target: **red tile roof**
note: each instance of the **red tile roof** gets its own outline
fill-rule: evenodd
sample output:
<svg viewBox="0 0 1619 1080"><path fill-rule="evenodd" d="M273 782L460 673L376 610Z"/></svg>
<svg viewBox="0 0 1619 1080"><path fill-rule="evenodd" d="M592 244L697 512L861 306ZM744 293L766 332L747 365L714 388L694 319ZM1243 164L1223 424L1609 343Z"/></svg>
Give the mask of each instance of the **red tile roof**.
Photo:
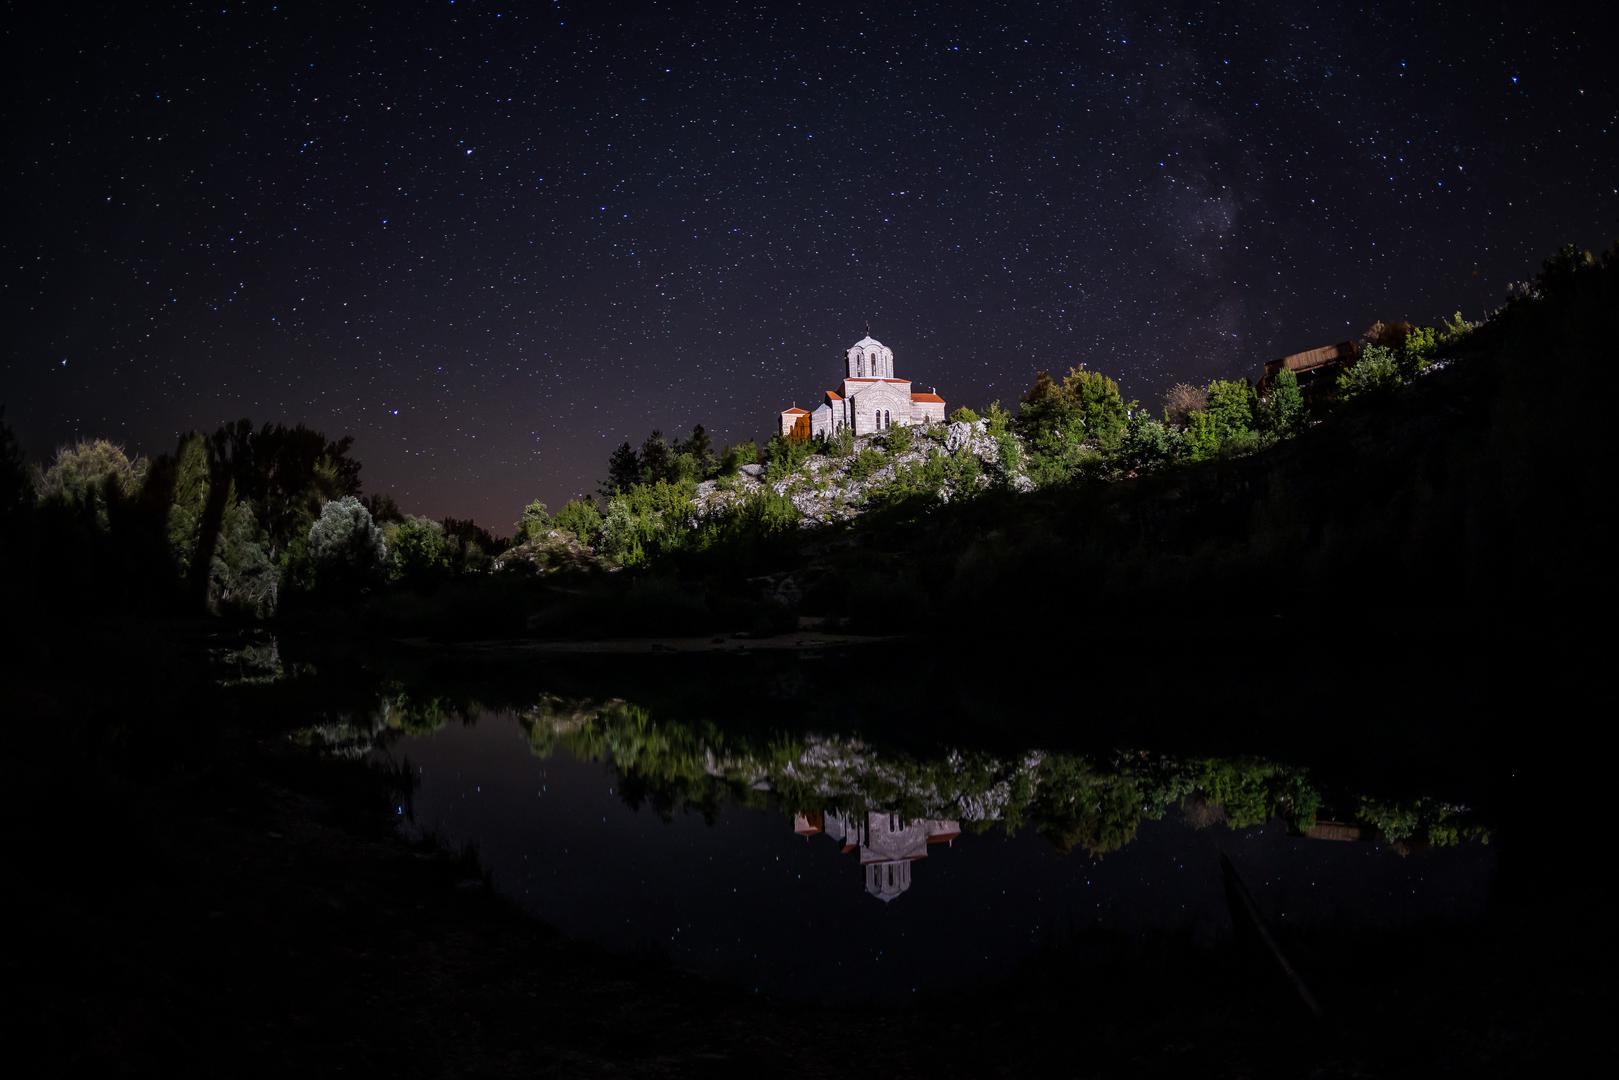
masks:
<svg viewBox="0 0 1619 1080"><path fill-rule="evenodd" d="M843 400L841 396L834 391L829 390L825 392L829 400L838 401Z"/></svg>
<svg viewBox="0 0 1619 1080"><path fill-rule="evenodd" d="M935 393L919 393L913 392L910 396L912 401L944 404L944 399Z"/></svg>
<svg viewBox="0 0 1619 1080"><path fill-rule="evenodd" d="M802 408L794 407L783 411L784 414L808 414L809 411Z"/></svg>

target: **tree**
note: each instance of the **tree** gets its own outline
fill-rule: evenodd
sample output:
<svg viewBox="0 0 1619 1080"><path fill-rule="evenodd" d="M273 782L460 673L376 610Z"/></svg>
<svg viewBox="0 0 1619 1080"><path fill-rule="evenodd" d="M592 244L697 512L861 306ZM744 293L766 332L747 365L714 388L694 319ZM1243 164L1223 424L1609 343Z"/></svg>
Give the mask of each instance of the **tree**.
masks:
<svg viewBox="0 0 1619 1080"><path fill-rule="evenodd" d="M508 546L507 542L495 536L472 520L446 517L440 522L445 540L445 554L452 574L481 573L489 569L493 557Z"/></svg>
<svg viewBox="0 0 1619 1080"><path fill-rule="evenodd" d="M677 456L690 455L695 480L705 480L711 478L715 470L717 462L710 438L702 424L698 424L693 427L690 438L676 442L674 449Z"/></svg>
<svg viewBox="0 0 1619 1080"><path fill-rule="evenodd" d="M116 503L134 498L139 491L149 466L145 458L130 459L122 448L106 440L86 440L58 451L51 465L35 476L35 491L40 504L70 508L85 515L99 529L104 531L109 527L112 508Z"/></svg>
<svg viewBox="0 0 1619 1080"><path fill-rule="evenodd" d="M443 526L430 519L419 517L408 517L393 531L393 540L389 551L392 576L404 584L418 588L428 588L442 579L449 567Z"/></svg>
<svg viewBox="0 0 1619 1080"><path fill-rule="evenodd" d="M1218 441L1224 444L1254 431L1256 396L1252 386L1245 380L1213 380L1208 387L1208 402L1204 411Z"/></svg>
<svg viewBox="0 0 1619 1080"><path fill-rule="evenodd" d="M1295 373L1283 367L1273 378L1266 397L1259 403L1259 430L1270 438L1285 438L1295 433L1303 424L1305 417L1305 406Z"/></svg>
<svg viewBox="0 0 1619 1080"><path fill-rule="evenodd" d="M1132 410L1119 450L1121 464L1126 470L1151 471L1162 467L1175 459L1179 453L1179 434L1178 430L1154 418L1143 407Z"/></svg>
<svg viewBox="0 0 1619 1080"><path fill-rule="evenodd" d="M546 504L536 499L525 507L516 526L514 542L519 544L540 538L551 526L552 522Z"/></svg>
<svg viewBox="0 0 1619 1080"><path fill-rule="evenodd" d="M675 479L674 457L669 446L660 430L653 430L643 444L639 453L640 465L639 483L652 484L662 481L671 481Z"/></svg>
<svg viewBox="0 0 1619 1080"><path fill-rule="evenodd" d="M1163 413L1166 422L1179 427L1186 427L1191 413L1205 409L1208 402L1207 389L1182 382L1170 387L1163 398Z"/></svg>
<svg viewBox="0 0 1619 1080"><path fill-rule="evenodd" d="M758 464L761 459L760 449L754 441L748 440L728 447L722 456L718 472L722 476L733 476L744 466Z"/></svg>
<svg viewBox="0 0 1619 1080"><path fill-rule="evenodd" d="M268 539L251 504L239 499L233 499L224 515L217 542L214 546L208 574L207 607L214 613L253 618L267 617L274 612L279 592L280 574L268 551Z"/></svg>
<svg viewBox="0 0 1619 1080"><path fill-rule="evenodd" d="M627 492L634 485L640 482L642 469L640 459L631 444L626 439L609 457L607 478L600 486L600 491L603 497L609 497Z"/></svg>
<svg viewBox="0 0 1619 1080"><path fill-rule="evenodd" d="M311 526L307 538L307 553L313 571L315 587L339 593L362 590L378 582L386 563L387 551L383 536L358 498L351 495L327 502L321 509L319 516Z"/></svg>
<svg viewBox="0 0 1619 1080"><path fill-rule="evenodd" d="M284 552L296 541L305 541L309 529L326 502L360 494L360 461L350 456L353 440L347 436L334 441L303 425L292 427L266 424L256 430L247 418L219 428L208 440L216 490L223 490L223 479L233 482L236 496L250 502L259 513L274 555Z"/></svg>
<svg viewBox="0 0 1619 1080"><path fill-rule="evenodd" d="M976 423L979 419L978 414L970 408L965 406L961 406L951 412L948 420L953 423L959 422L971 424Z"/></svg>
<svg viewBox="0 0 1619 1080"><path fill-rule="evenodd" d="M1217 425L1205 410L1194 410L1186 416L1187 422L1181 442L1182 455L1187 461L1194 462L1212 459L1218 455L1221 444Z"/></svg>
<svg viewBox="0 0 1619 1080"><path fill-rule="evenodd" d="M22 450L12 430L4 420L4 410L0 407L0 535L10 533L10 527L25 510L33 503L33 494Z"/></svg>
<svg viewBox="0 0 1619 1080"><path fill-rule="evenodd" d="M371 514L374 521L380 525L390 522L398 523L406 520L406 515L402 512L393 496L387 493L378 493L362 497L361 502Z"/></svg>
<svg viewBox="0 0 1619 1080"><path fill-rule="evenodd" d="M1098 372L1075 368L1064 379L1063 390L1072 400L1085 427L1086 435L1099 450L1110 451L1116 448L1125 431L1128 419L1128 410L1116 381Z"/></svg>
<svg viewBox="0 0 1619 1080"><path fill-rule="evenodd" d="M200 544L207 548L207 557L211 559L214 536L203 537L214 477L206 438L196 433L182 438L172 463L171 496L166 512L165 533L176 570L182 578L190 575Z"/></svg>

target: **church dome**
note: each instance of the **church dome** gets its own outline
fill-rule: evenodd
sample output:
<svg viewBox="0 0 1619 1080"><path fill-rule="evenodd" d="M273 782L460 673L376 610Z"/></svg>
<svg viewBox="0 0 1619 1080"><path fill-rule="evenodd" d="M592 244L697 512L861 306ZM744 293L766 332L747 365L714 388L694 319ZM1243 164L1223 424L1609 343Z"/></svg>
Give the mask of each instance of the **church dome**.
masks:
<svg viewBox="0 0 1619 1080"><path fill-rule="evenodd" d="M847 350L847 375L852 378L893 378L893 354L890 349L868 334Z"/></svg>

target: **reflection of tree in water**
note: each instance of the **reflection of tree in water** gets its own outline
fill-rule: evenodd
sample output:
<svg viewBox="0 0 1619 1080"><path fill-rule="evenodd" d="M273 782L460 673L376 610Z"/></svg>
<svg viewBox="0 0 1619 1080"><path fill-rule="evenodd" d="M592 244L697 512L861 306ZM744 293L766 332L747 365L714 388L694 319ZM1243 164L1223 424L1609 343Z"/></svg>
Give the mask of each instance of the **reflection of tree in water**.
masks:
<svg viewBox="0 0 1619 1080"><path fill-rule="evenodd" d="M725 804L839 815L841 820L877 813L912 821L944 821L979 832L1000 825L1009 832L1030 824L1059 848L1102 855L1130 844L1143 820L1157 820L1178 806L1196 828L1219 823L1237 830L1280 819L1297 832L1323 839L1379 838L1407 847L1489 840L1466 807L1426 797L1398 800L1345 796L1336 801L1338 820L1317 824L1326 799L1305 769L1256 758L1181 757L1124 751L1108 756L1030 751L1016 758L953 749L930 759L878 748L857 738L831 735L765 736L729 731L711 723L655 719L647 709L624 700L584 701L546 697L517 713L535 755L548 758L560 748L580 759L608 764L619 774L618 793L633 809L648 807L664 819L694 811L711 823ZM451 696L413 694L395 685L362 705L326 709L297 738L331 753L358 757L403 735L428 736L452 722L471 724L483 709L476 701Z"/></svg>
<svg viewBox="0 0 1619 1080"><path fill-rule="evenodd" d="M856 738L820 735L750 738L726 732L713 724L655 720L647 710L622 700L596 704L547 699L519 714L535 753L544 758L561 746L578 758L610 764L620 774L619 793L633 807L649 806L663 818L694 810L710 822L727 802L759 807L774 804L790 812L824 814L848 821L874 813L911 821L959 822L978 832L999 824L1011 832L1030 823L1059 848L1104 855L1131 842L1142 820L1158 820L1176 806L1189 808L1193 824L1248 828L1279 818L1298 833L1326 838L1382 835L1386 840L1443 845L1489 838L1463 807L1423 798L1405 802L1341 800L1348 822L1316 828L1324 797L1305 769L1254 758L1179 758L1140 751L1106 757L1033 751L1014 759L953 750L931 759L880 750Z"/></svg>

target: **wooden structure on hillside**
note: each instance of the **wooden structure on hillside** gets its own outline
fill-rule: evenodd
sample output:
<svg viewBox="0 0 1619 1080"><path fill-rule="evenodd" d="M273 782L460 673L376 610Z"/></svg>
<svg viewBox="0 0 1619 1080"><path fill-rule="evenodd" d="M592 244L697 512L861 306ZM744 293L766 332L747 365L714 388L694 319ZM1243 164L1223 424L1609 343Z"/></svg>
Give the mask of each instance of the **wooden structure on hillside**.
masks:
<svg viewBox="0 0 1619 1080"><path fill-rule="evenodd" d="M1258 387L1260 395L1266 394L1276 375L1283 370L1292 371L1298 380L1301 391L1308 396L1330 395L1335 388L1338 374L1359 359L1361 347L1358 341L1345 341L1338 344L1323 346L1288 355L1267 363Z"/></svg>

